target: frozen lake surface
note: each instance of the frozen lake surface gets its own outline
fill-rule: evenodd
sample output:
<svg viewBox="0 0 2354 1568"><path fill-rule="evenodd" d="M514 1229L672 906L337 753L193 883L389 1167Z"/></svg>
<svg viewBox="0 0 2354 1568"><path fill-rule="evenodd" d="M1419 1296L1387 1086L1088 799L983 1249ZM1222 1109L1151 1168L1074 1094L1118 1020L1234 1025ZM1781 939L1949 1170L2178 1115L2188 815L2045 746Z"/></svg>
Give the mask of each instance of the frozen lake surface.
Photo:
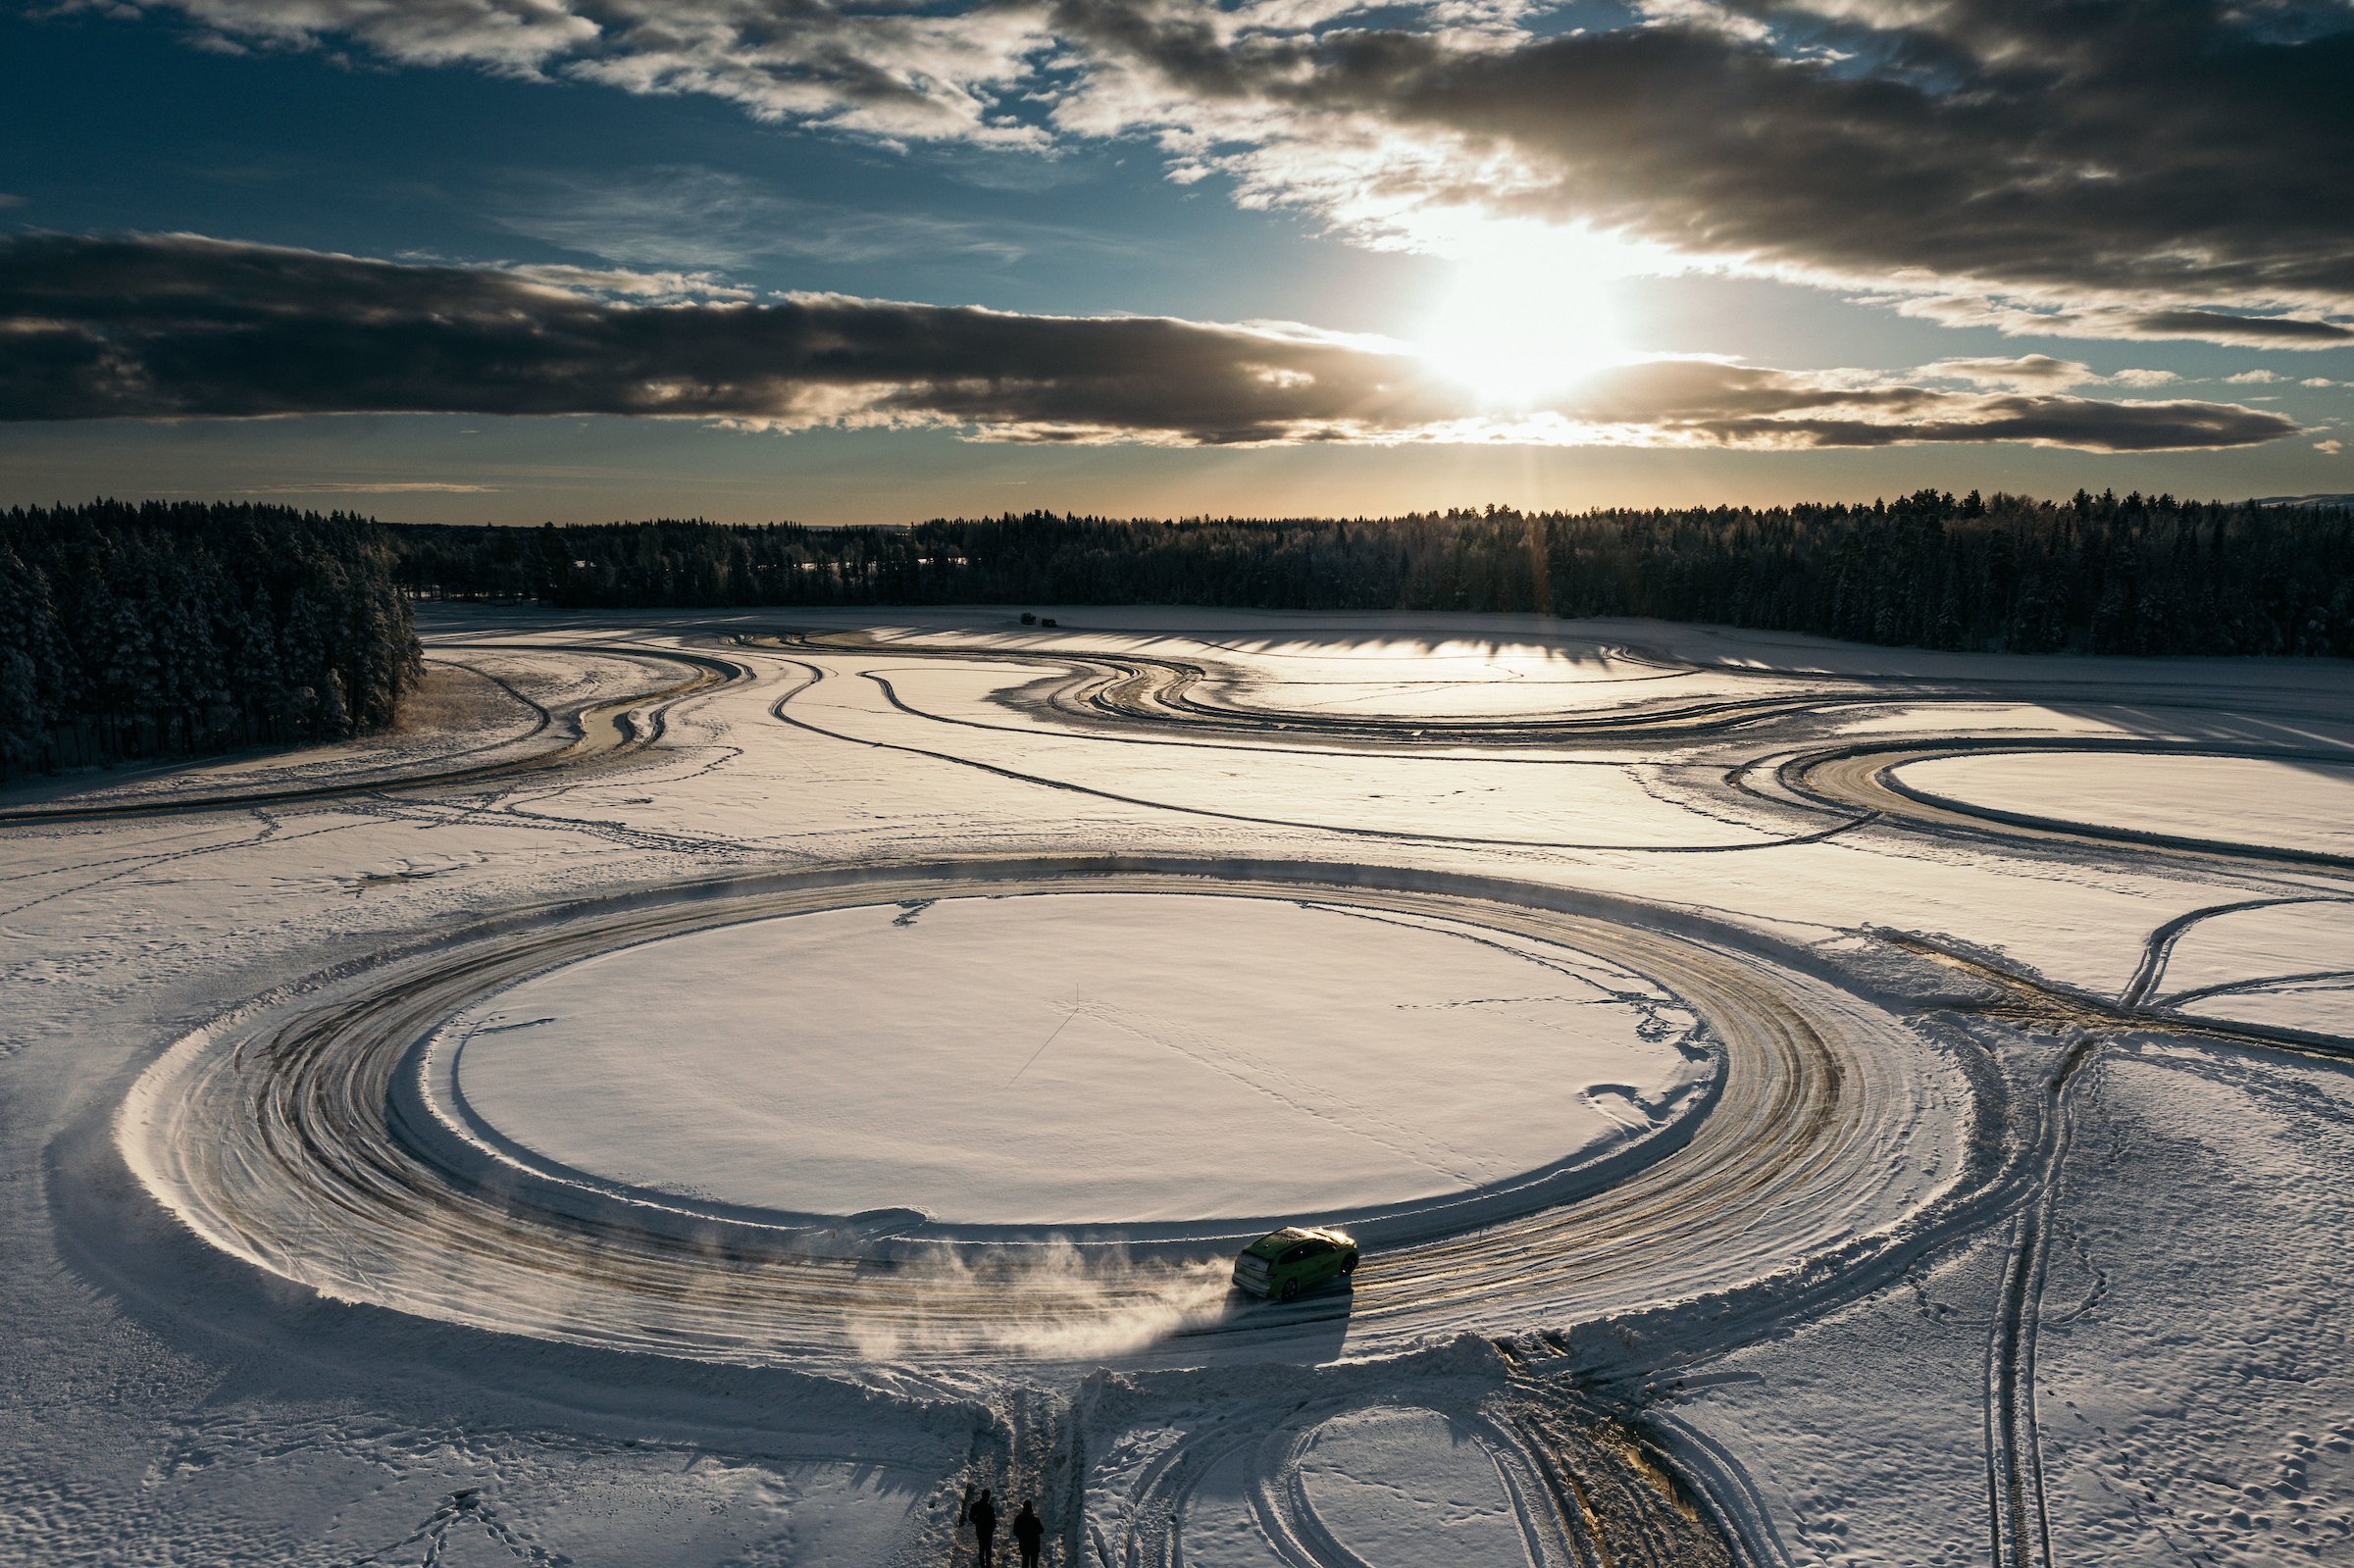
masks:
<svg viewBox="0 0 2354 1568"><path fill-rule="evenodd" d="M1040 1227L1320 1216L1415 1202L1483 1187L1650 1131L1687 1099L1706 1074L1691 1016L1652 983L1594 957L1471 927L1263 898L1110 893L943 899L930 905L862 907L731 926L619 950L526 982L451 1029L455 1086L471 1115L546 1161L658 1192L812 1216L912 1208L948 1225Z"/></svg>

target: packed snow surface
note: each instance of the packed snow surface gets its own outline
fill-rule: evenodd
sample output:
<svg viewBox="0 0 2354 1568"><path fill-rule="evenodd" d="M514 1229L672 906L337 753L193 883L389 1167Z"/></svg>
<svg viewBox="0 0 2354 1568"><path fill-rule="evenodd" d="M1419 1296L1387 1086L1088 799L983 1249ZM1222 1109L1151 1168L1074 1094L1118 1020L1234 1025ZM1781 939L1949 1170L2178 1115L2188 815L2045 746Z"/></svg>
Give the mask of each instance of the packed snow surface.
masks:
<svg viewBox="0 0 2354 1568"><path fill-rule="evenodd" d="M2088 827L2340 854L2354 853L2354 766L2217 756L2169 756L2134 753L2048 751L1929 758L1902 766L1896 775L1907 786L1943 802Z"/></svg>
<svg viewBox="0 0 2354 1568"><path fill-rule="evenodd" d="M2193 925L2175 944L2163 973L2161 1004L2194 1015L2354 1037L2354 900L2304 892L2250 907L2231 908Z"/></svg>
<svg viewBox="0 0 2354 1568"><path fill-rule="evenodd" d="M1312 1433L1298 1461L1302 1492L1317 1522L1340 1546L1373 1568L1411 1568L1431 1562L1478 1563L1503 1568L1529 1562L1523 1532L1492 1456L1466 1424L1439 1412L1408 1407L1379 1406L1334 1418Z"/></svg>
<svg viewBox="0 0 2354 1568"><path fill-rule="evenodd" d="M912 1208L952 1226L1040 1226L1324 1215L1458 1194L1647 1132L1680 1106L1708 1071L1688 1014L1653 983L1586 954L1462 925L1246 895L1060 893L860 907L736 925L627 948L525 981L444 1037L465 1114L544 1162L660 1193L812 1216Z"/></svg>

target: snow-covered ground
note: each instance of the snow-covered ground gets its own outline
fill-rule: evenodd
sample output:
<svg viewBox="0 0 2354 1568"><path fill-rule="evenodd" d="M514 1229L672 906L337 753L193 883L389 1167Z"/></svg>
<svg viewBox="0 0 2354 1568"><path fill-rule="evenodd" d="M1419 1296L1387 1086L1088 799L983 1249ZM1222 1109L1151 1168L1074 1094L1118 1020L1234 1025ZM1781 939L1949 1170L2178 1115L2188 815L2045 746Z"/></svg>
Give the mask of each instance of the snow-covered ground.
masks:
<svg viewBox="0 0 2354 1568"><path fill-rule="evenodd" d="M970 1561L955 1510L967 1481L1040 1500L1053 1564L1703 1561L1682 1528L1748 1562L2328 1562L2354 1550L2354 1376L2346 1272L2354 877L2269 847L2343 852L2354 681L2325 663L1972 658L1662 625L1045 607L1049 632L998 611L598 616L431 609L424 630L455 691L408 736L312 754L35 784L0 804L118 805L118 815L0 828L0 1559L32 1563L901 1563ZM1667 1128L1656 1150L1522 1207L1369 1248L1356 1287L1282 1305L1211 1305L1218 1265L1047 1247L1008 1272L986 1251L906 1252L935 1232L1342 1216L1508 1184ZM1922 751L2026 734L2147 750L1979 754L1905 764L1902 783L1976 810L2250 847L2202 855L1824 804L1775 783L1783 760L1862 741ZM742 914L759 881L1182 865L1151 890L973 889ZM669 652L735 673L642 707L626 743L531 770L473 772L550 747L534 705L575 718L677 683ZM1086 707L1071 692L1144 665L1196 672L1165 719ZM514 1167L441 1162L409 1082ZM543 1179L568 1171L659 1208L541 1213ZM730 1225L757 1214L861 1218L805 1252ZM143 802L288 789L343 791L168 815ZM848 1352L807 1349L827 1313Z"/></svg>

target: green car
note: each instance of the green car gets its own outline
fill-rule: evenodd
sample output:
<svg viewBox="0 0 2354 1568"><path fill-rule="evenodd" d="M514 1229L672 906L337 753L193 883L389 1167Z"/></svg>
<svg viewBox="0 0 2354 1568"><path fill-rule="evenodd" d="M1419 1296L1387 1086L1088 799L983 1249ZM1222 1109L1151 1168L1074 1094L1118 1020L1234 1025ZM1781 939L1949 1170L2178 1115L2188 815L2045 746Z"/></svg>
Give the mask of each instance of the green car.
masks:
<svg viewBox="0 0 2354 1568"><path fill-rule="evenodd" d="M1338 1230L1287 1227L1263 1236L1241 1252L1232 1275L1235 1287L1255 1295L1289 1301L1313 1287L1354 1274L1358 1262L1358 1247L1353 1238Z"/></svg>

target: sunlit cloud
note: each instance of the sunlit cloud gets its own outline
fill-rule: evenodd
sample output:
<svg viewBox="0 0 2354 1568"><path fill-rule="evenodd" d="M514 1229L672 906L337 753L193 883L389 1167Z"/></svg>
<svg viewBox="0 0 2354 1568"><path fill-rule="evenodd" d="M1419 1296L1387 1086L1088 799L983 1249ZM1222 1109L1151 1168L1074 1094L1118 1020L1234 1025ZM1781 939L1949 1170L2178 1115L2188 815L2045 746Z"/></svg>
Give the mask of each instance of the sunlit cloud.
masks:
<svg viewBox="0 0 2354 1568"><path fill-rule="evenodd" d="M1915 375L1927 379L1959 379L1973 383L2021 387L2047 387L2078 385L2097 380L2099 377L2085 364L2043 355L2027 355L2015 358L1975 357L1951 358L1920 366Z"/></svg>
<svg viewBox="0 0 2354 1568"><path fill-rule="evenodd" d="M1985 440L2128 452L2243 446L2297 433L2290 418L2242 405L2192 401L2113 401L1989 386L1983 367L1966 391L1863 370L1793 372L1699 357L1602 360L1539 392L1515 364L1511 396L1481 386L1473 364L1441 369L1404 343L1288 324L1215 324L1155 317L1054 317L815 294L691 298L588 272L561 281L509 269L389 262L177 235L110 239L50 235L0 241L0 420L267 418L364 412L711 419L742 429L946 428L988 441L1219 446L1331 443L1712 447L1781 450Z"/></svg>
<svg viewBox="0 0 2354 1568"><path fill-rule="evenodd" d="M2181 379L2175 372L2145 368L2127 368L2104 375L2081 362L2038 354L2012 357L1961 357L1939 360L1919 367L1911 374L1918 379L1962 380L1973 384L2027 390L2061 388L2087 385L2107 385L2145 388L2172 383Z"/></svg>
<svg viewBox="0 0 2354 1568"><path fill-rule="evenodd" d="M2225 311L2115 301L2072 306L2031 304L2016 298L1932 292L1865 296L1862 302L1890 306L1900 314L1957 328L1990 328L2005 335L2143 341L2190 340L2272 350L2323 350L2354 345L2354 319L2333 320L2310 313Z"/></svg>

